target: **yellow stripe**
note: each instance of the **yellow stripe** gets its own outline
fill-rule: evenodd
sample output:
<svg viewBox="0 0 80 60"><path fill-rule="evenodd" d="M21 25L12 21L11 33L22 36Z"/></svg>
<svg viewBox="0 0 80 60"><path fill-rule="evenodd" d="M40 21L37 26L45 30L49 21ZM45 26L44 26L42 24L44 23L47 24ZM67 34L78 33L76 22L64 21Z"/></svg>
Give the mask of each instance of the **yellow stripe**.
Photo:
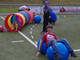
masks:
<svg viewBox="0 0 80 60"><path fill-rule="evenodd" d="M13 29L13 27L10 20L12 16L10 16L8 20L8 24L11 29Z"/></svg>
<svg viewBox="0 0 80 60"><path fill-rule="evenodd" d="M21 16L23 20L23 27L25 23L25 18L22 14L18 13L14 13Z"/></svg>

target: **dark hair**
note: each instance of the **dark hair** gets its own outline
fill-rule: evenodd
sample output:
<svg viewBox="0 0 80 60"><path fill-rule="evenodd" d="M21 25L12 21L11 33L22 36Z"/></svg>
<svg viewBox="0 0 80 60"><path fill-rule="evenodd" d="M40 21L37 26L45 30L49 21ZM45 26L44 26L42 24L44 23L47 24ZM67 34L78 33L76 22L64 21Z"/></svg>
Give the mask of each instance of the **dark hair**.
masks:
<svg viewBox="0 0 80 60"><path fill-rule="evenodd" d="M53 25L49 24L48 24L46 28L53 28Z"/></svg>

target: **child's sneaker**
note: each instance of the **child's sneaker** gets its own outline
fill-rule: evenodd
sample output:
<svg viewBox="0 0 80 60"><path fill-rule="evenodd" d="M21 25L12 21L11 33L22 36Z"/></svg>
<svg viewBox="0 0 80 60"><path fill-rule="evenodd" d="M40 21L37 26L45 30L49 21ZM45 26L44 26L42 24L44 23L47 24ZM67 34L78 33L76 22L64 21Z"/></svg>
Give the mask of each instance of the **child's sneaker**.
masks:
<svg viewBox="0 0 80 60"><path fill-rule="evenodd" d="M73 51L71 54L71 57L77 57L77 56Z"/></svg>

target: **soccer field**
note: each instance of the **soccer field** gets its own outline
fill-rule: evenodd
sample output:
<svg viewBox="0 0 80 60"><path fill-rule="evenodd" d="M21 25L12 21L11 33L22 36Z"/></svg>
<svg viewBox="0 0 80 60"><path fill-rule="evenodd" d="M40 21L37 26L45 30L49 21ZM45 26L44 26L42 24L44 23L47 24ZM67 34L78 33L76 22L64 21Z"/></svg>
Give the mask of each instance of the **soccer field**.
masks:
<svg viewBox="0 0 80 60"><path fill-rule="evenodd" d="M23 37L17 32L0 32L0 60L48 60L46 56L42 55L40 57L36 57L36 55L37 49ZM80 15L64 15L67 17L58 19L58 22L57 20L55 27L54 25L54 30L53 30L55 34L56 34L59 39L62 38L66 38L69 42L72 48L75 49L80 49L80 27L79 28L80 24ZM43 27L42 23L38 24L31 24L27 25L22 28L22 33L23 33L34 42L39 40L42 36L40 33L42 30L42 25ZM80 52L76 52L76 54L79 56L76 58L71 58L70 56L69 60L80 60ZM4 25L4 22L0 24L0 25ZM15 41L20 41L18 42L13 42ZM20 42L21 41L23 42Z"/></svg>

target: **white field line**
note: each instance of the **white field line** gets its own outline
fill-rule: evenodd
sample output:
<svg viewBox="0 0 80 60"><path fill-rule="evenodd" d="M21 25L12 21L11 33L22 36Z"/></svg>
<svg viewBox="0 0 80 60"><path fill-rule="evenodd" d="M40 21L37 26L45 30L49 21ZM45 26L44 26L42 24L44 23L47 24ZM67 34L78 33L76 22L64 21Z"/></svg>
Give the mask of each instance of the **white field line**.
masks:
<svg viewBox="0 0 80 60"><path fill-rule="evenodd" d="M80 49L75 49L74 52L80 52Z"/></svg>
<svg viewBox="0 0 80 60"><path fill-rule="evenodd" d="M23 32L18 31L19 34L21 35L29 42L34 46L37 48L37 46L32 40L22 33Z"/></svg>
<svg viewBox="0 0 80 60"><path fill-rule="evenodd" d="M24 40L19 40L21 41L10 41L13 43L17 43L24 42Z"/></svg>

